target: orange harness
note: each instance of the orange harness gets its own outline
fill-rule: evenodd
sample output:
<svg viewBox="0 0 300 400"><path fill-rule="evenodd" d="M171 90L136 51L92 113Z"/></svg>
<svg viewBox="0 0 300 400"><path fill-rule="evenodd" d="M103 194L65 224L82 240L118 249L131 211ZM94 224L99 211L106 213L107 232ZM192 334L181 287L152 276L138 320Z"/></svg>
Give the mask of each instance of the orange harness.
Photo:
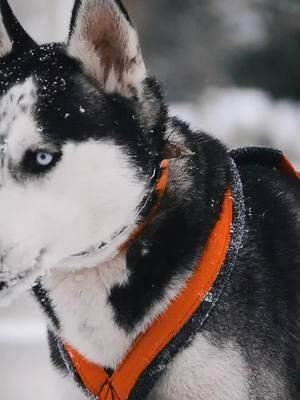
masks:
<svg viewBox="0 0 300 400"><path fill-rule="evenodd" d="M282 171L287 173L300 180L300 172L298 172L294 166L290 161L290 160L283 156L282 159L281 163L280 168Z"/></svg>
<svg viewBox="0 0 300 400"><path fill-rule="evenodd" d="M186 286L173 301L168 308L152 325L145 333L138 338L132 348L116 371L110 377L101 366L93 364L86 359L77 351L68 344L63 345L64 350L73 368L73 373L78 375L85 389L98 400L119 400L136 399L141 400L145 398L141 393L145 393L141 388L143 384L139 383L142 376L151 375L150 370L152 364L156 362L157 368L162 359L161 354L167 347L170 356L177 354L176 346L182 348L186 344L176 338L186 327L192 331L195 324L197 324L197 332L203 324L219 297L231 274L243 236L243 229L236 229L234 218L239 219L240 226L244 226L244 211L242 203L241 210L235 210L235 199L239 199L242 195L242 187L239 180L236 185L232 185L225 194L221 215L212 232L196 269L188 281ZM168 162L165 160L163 172L157 187L160 199L164 193L168 179ZM300 175L286 158L281 156L279 168L300 180ZM234 162L232 160L233 176L238 173ZM155 370L152 371L155 376Z"/></svg>

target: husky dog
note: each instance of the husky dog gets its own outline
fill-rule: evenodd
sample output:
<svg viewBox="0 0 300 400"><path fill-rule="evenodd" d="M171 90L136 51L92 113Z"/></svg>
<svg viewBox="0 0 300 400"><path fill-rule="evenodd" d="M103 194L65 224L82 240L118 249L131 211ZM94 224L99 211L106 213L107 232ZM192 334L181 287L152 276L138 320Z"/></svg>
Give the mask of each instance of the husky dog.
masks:
<svg viewBox="0 0 300 400"><path fill-rule="evenodd" d="M0 0L0 299L2 303L26 290L31 290L43 309L48 325L52 360L57 370L61 399L83 400L90 397L70 375L55 346L56 335L80 351L85 358L111 371L115 370L136 340L169 305L185 285L194 269L220 213L225 192L231 181L231 158L223 145L208 135L190 130L188 125L169 115L158 81L147 73L134 26L120 0L75 0L68 41L38 46L27 34L18 22L6 0ZM245 224L243 240L233 272L217 303L203 327L173 359L147 395L148 400L295 400L300 398L300 186L296 179L264 164L243 162L238 168L244 194ZM145 229L126 249L120 250L148 213L161 162L171 158L168 185L156 214Z"/></svg>

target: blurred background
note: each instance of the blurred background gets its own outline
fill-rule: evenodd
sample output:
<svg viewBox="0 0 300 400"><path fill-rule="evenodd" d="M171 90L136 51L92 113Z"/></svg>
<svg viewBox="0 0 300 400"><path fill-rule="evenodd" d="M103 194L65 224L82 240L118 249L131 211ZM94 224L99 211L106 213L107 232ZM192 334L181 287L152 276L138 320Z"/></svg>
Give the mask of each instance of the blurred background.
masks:
<svg viewBox="0 0 300 400"><path fill-rule="evenodd" d="M258 145L270 145L282 149L300 168L300 0L124 0L138 28L148 70L162 81L172 112L190 122L193 127L205 130L220 138L230 147L253 144ZM44 325L37 307L26 296L5 309L0 309L0 399L7 400L57 400L51 368L48 361ZM66 36L73 0L10 0L11 5L26 28L38 42L62 41Z"/></svg>

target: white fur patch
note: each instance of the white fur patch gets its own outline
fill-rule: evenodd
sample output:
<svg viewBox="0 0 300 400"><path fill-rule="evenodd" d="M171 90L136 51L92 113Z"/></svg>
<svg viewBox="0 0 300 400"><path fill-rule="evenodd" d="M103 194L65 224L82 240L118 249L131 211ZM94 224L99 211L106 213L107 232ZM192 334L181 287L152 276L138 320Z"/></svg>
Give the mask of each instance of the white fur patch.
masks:
<svg viewBox="0 0 300 400"><path fill-rule="evenodd" d="M30 77L23 82L15 85L0 99L0 137L5 138L12 134L17 134L22 135L23 139L28 141L28 135L30 136L36 129L32 120L28 121L31 115L32 108L36 100L36 87L32 78ZM12 148L12 152L14 155L18 149Z"/></svg>
<svg viewBox="0 0 300 400"><path fill-rule="evenodd" d="M239 347L233 343L227 343L224 347L220 348L212 344L208 339L202 335L198 335L191 346L177 356L172 364L160 380L153 392L150 396L148 400L179 400L249 400L248 376L247 367L240 352Z"/></svg>
<svg viewBox="0 0 300 400"><path fill-rule="evenodd" d="M165 311L172 300L183 287L188 276L175 278L169 286L164 296L149 312L132 333L127 334L115 323L113 311L108 301L111 288L116 284L121 285L126 283L129 277L126 262L126 254L122 253L110 262L100 264L97 268L85 269L72 272L60 269L55 269L43 279L43 283L48 289L54 305L56 314L61 322L61 329L60 333L67 343L71 344L92 361L107 367L116 368L125 356L139 334L143 333L158 316Z"/></svg>
<svg viewBox="0 0 300 400"><path fill-rule="evenodd" d="M47 231L49 252L47 265L51 266L65 257L78 253L94 243L105 242L123 227L133 223L136 210L144 196L145 190L144 184L136 177L136 172L122 149L118 147L113 143L91 141L79 144L67 144L63 149L63 157L48 179L41 183L42 189L50 203L44 210L44 220L47 224ZM56 217L59 221L59 225L52 219ZM58 235L65 240L57 240ZM57 205L53 208L53 203Z"/></svg>
<svg viewBox="0 0 300 400"><path fill-rule="evenodd" d="M107 300L111 287L115 284L120 284L125 283L128 278L126 266L126 259L124 254L120 254L114 261L100 265L96 268L90 269L85 269L72 273L68 271L59 270L55 270L44 279L44 283L50 292L56 314L61 322L61 327L60 334L66 342L70 344L92 361L107 367L115 368L125 355L129 348L132 342L125 332L116 325L113 312Z"/></svg>
<svg viewBox="0 0 300 400"><path fill-rule="evenodd" d="M17 294L21 289L18 284L17 274L25 272L35 265L36 258L38 257L41 250L37 250L36 241L28 228L37 219L36 215L30 217L30 212L26 213L32 208L32 203L30 204L23 201L24 188L18 187L13 182L8 171L8 163L14 164L19 163L27 148L35 147L41 141L32 113L32 109L36 100L36 88L32 78L28 78L25 82L14 86L1 98L0 105L0 139L3 144L2 153L2 165L0 177L1 192L0 201L2 209L0 216L1 223L0 240L0 248L3 264L1 267L1 277L4 281L9 278L13 279L12 284L14 284L11 291ZM29 277L23 280L29 285L37 275L33 274L31 278ZM23 218L18 221L18 213L23 213ZM14 204L18 205L19 211L14 210ZM13 234L16 229L18 231L18 235ZM38 232L34 236L39 237Z"/></svg>
<svg viewBox="0 0 300 400"><path fill-rule="evenodd" d="M27 149L35 149L42 141L32 111L37 99L37 88L32 77L28 77L24 82L15 85L7 91L5 95L0 98L0 134L1 156L1 161L0 186L3 186L9 177L7 171L8 162L14 165L18 164L21 160L24 154Z"/></svg>
<svg viewBox="0 0 300 400"><path fill-rule="evenodd" d="M36 91L37 89L33 79L30 77L23 82L15 85L0 99L0 141L2 144L2 165L0 177L0 185L3 186L9 177L7 171L8 162L15 164L20 163L26 149L37 147L41 140L32 112L33 107L37 99Z"/></svg>
<svg viewBox="0 0 300 400"><path fill-rule="evenodd" d="M12 43L9 37L3 22L2 16L0 14L0 57L2 57L6 55L12 51L13 44Z"/></svg>

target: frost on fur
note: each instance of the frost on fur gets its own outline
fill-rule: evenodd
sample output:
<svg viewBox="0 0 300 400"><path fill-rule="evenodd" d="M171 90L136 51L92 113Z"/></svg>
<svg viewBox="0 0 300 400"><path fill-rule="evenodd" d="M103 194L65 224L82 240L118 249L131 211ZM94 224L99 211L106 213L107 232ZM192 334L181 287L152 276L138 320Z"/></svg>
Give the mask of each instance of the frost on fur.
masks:
<svg viewBox="0 0 300 400"><path fill-rule="evenodd" d="M146 72L140 48L137 34L127 15L114 0L83 0L79 5L75 4L72 21L68 47L70 55L80 60L89 74L98 81L103 88L108 92L117 92L126 96L139 95L141 90L141 84L145 78Z"/></svg>

